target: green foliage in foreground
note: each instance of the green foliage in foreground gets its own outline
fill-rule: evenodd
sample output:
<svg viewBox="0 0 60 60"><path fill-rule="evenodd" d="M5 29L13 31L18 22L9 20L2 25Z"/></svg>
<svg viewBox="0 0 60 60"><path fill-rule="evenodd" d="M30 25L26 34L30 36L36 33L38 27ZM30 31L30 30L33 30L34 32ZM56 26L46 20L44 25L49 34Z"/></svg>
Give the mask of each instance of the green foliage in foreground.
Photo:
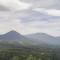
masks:
<svg viewBox="0 0 60 60"><path fill-rule="evenodd" d="M3 42L5 43L0 43L0 60L60 60L60 48L55 47L57 48L52 47L52 48L49 46L42 45L44 46L41 45L35 46L23 46L20 44L16 43L12 44L14 43L9 43Z"/></svg>
<svg viewBox="0 0 60 60"><path fill-rule="evenodd" d="M53 51L53 50L45 48L46 49L42 48L30 48L20 47L22 48L14 49L16 48L12 49L6 49L8 48L4 49L0 49L0 60L60 60L60 57L59 59L56 53L56 52Z"/></svg>

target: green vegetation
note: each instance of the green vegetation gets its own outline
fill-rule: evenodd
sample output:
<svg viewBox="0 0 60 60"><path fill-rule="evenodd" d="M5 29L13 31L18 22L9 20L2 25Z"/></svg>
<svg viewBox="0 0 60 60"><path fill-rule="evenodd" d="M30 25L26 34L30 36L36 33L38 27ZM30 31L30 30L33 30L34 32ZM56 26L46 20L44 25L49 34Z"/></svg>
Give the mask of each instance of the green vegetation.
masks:
<svg viewBox="0 0 60 60"><path fill-rule="evenodd" d="M52 47L46 46L43 47L42 45L40 46L24 46L20 44L16 43L12 44L14 43L5 43L7 42L3 43L1 41L0 46L0 60L60 60L60 48L56 47Z"/></svg>
<svg viewBox="0 0 60 60"><path fill-rule="evenodd" d="M35 48L29 47L31 48L26 47L23 47L19 48L15 49L17 48L10 49L12 48L8 49L9 48L4 49L0 49L0 60L60 60L59 53L57 55L57 51L52 50L54 49L44 48L46 49L42 48L37 48L33 47Z"/></svg>

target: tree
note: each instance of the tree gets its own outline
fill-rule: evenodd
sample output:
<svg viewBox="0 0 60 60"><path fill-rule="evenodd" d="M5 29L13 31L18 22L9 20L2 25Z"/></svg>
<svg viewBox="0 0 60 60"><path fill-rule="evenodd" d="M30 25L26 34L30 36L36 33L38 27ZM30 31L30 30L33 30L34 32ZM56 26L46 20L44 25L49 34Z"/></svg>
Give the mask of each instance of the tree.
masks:
<svg viewBox="0 0 60 60"><path fill-rule="evenodd" d="M17 56L12 56L14 57L10 60L19 60L19 57Z"/></svg>
<svg viewBox="0 0 60 60"><path fill-rule="evenodd" d="M33 56L31 55L29 55L27 59L28 60L33 60Z"/></svg>

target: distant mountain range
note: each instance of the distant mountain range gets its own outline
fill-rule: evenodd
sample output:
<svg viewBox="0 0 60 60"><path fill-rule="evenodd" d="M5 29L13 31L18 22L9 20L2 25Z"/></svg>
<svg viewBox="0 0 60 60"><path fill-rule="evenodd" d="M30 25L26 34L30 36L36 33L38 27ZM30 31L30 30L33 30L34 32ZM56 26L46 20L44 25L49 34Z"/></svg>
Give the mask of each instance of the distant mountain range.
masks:
<svg viewBox="0 0 60 60"><path fill-rule="evenodd" d="M54 37L44 33L38 33L27 35L24 36L15 31L11 31L5 34L1 35L0 36L0 41L16 41L21 43L34 45L39 44L43 44L56 45L60 45L60 37Z"/></svg>
<svg viewBox="0 0 60 60"><path fill-rule="evenodd" d="M17 32L15 31L11 31L3 35L0 35L0 40L18 40L16 41L21 40L26 39L26 38Z"/></svg>
<svg viewBox="0 0 60 60"><path fill-rule="evenodd" d="M34 34L26 35L26 37L34 39L39 40L40 43L41 41L48 44L53 45L60 45L60 37L54 37L44 33L36 33Z"/></svg>
<svg viewBox="0 0 60 60"><path fill-rule="evenodd" d="M16 44L17 42L24 45L32 45L36 44L34 40L33 42L33 40L26 37L13 30L14 31L11 31L5 34L1 35L0 36L0 42L4 42L13 43L15 42Z"/></svg>

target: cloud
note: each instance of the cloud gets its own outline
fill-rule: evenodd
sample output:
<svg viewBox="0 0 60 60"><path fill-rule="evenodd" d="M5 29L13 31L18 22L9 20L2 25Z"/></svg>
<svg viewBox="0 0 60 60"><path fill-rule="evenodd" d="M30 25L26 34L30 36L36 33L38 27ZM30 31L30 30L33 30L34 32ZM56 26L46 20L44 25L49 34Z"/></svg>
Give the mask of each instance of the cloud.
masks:
<svg viewBox="0 0 60 60"><path fill-rule="evenodd" d="M21 30L22 24L21 26L20 20L17 19L15 15L10 13L11 12L0 12L0 33L5 33L11 30L21 31Z"/></svg>
<svg viewBox="0 0 60 60"><path fill-rule="evenodd" d="M8 8L13 11L26 9L30 7L30 4L22 2L18 0L0 0L0 5L2 5Z"/></svg>
<svg viewBox="0 0 60 60"><path fill-rule="evenodd" d="M27 10L18 11L17 14L18 18L21 19L22 24L23 23L27 23L35 21L39 21L37 22L43 21L52 22L57 20L58 22L60 20L60 16L54 16L52 12L52 15L48 14L48 10L44 11L42 10L40 11L32 10L29 9Z"/></svg>
<svg viewBox="0 0 60 60"><path fill-rule="evenodd" d="M0 7L1 5L0 10L3 10L1 11L0 12L0 33L6 33L6 32L11 30L15 30L20 33L23 34L29 34L38 32L42 32L50 34L56 36L60 36L60 32L59 34L60 28L60 10L56 10L60 8L59 5L58 3L57 5L58 1L59 0L54 1L56 0L25 0L28 2L21 2L24 0L20 1L22 0L18 1L20 0L0 0ZM10 9L9 10L11 11L4 11L6 10Z"/></svg>
<svg viewBox="0 0 60 60"><path fill-rule="evenodd" d="M23 30L26 32L23 34L35 33L39 32L43 32L54 36L60 36L60 34L58 33L60 29L60 22L59 24L60 20L59 22L55 21L57 22L52 22L40 21L32 21L34 22L25 23L23 24L25 28L27 31Z"/></svg>
<svg viewBox="0 0 60 60"><path fill-rule="evenodd" d="M41 8L54 9L60 9L60 2L59 4L60 0L19 0L21 1L29 3L31 3L33 8Z"/></svg>
<svg viewBox="0 0 60 60"><path fill-rule="evenodd" d="M23 26L23 31L22 29L23 32L21 33L26 34L40 32L42 32L50 34L56 36L60 35L56 33L58 33L60 29L60 27L59 29L60 25L60 16L56 16L48 14L48 11L50 10L40 9L39 11L34 9L33 10L30 9L26 10L18 11L17 14L18 18L21 19L21 23ZM52 12L52 14L53 14L53 13Z"/></svg>
<svg viewBox="0 0 60 60"><path fill-rule="evenodd" d="M10 9L2 5L0 5L0 11L10 11Z"/></svg>
<svg viewBox="0 0 60 60"><path fill-rule="evenodd" d="M47 13L52 16L60 16L60 10L56 10L52 9L50 10L46 10Z"/></svg>
<svg viewBox="0 0 60 60"><path fill-rule="evenodd" d="M15 13L7 12L0 12L0 30L1 28L0 33L6 33L6 32L11 30L15 30L22 34L29 34L38 32L42 32L50 34L55 36L59 36L60 34L58 34L58 33L60 29L59 26L60 28L60 17L56 16L52 16L47 14L46 12L44 13L43 11L41 12L33 10L32 10L28 9L30 10L25 10L19 11Z"/></svg>
<svg viewBox="0 0 60 60"><path fill-rule="evenodd" d="M60 15L60 10L55 9L51 9L39 8L34 8L36 9L32 9L38 12L42 12L45 13L45 11L48 15L52 16L56 16L59 17Z"/></svg>

